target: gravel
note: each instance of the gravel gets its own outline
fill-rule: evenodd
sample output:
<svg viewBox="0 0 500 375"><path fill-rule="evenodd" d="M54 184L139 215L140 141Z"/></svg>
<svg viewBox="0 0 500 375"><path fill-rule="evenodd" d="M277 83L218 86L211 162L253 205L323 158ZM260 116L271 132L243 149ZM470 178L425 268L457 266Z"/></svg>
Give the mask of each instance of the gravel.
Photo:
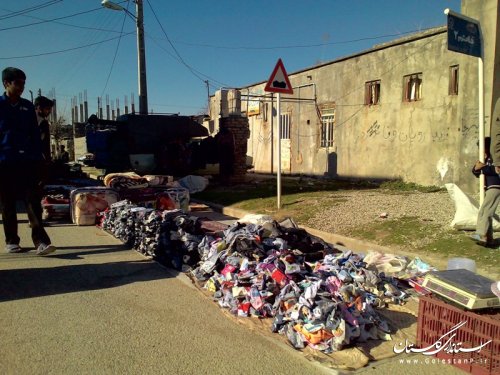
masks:
<svg viewBox="0 0 500 375"><path fill-rule="evenodd" d="M376 192L365 190L356 190L354 191L343 191L333 196L337 199L346 200L333 206L325 208L319 207L316 215L309 220L306 225L313 228L327 232L349 236L353 230L381 220L393 219L405 217L416 217L423 221L439 226L444 232L448 231L455 212L454 204L447 191L428 193L413 192L409 193L395 193L387 191ZM380 216L388 216L385 219Z"/></svg>

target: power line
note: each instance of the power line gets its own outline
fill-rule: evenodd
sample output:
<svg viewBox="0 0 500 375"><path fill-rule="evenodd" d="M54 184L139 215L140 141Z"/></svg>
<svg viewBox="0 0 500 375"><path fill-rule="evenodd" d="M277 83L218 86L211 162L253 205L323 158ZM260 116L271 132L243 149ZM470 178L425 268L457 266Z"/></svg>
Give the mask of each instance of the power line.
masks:
<svg viewBox="0 0 500 375"><path fill-rule="evenodd" d="M168 42L174 51L177 57L174 56L164 48L158 44L159 46L171 56L182 64L197 78L205 84L206 80L200 76L202 76L220 84L223 86L229 86L226 84L222 83L195 69L188 64L185 61L177 50L164 29L149 1L147 0L149 6L154 16L160 27ZM209 83L209 85L215 89L218 87L214 84Z"/></svg>
<svg viewBox="0 0 500 375"><path fill-rule="evenodd" d="M30 12L50 6L62 1L63 0L51 0L51 1L37 5L18 11L14 11L6 15L0 16L0 20L6 19L26 14Z"/></svg>
<svg viewBox="0 0 500 375"><path fill-rule="evenodd" d="M201 77L195 71L191 66L186 63L177 50L168 36L157 16L149 1L150 0L146 0L154 16L167 40L182 64L191 71L191 73L199 79L205 84L205 80Z"/></svg>
<svg viewBox="0 0 500 375"><path fill-rule="evenodd" d="M85 48L96 45L105 43L122 37L128 35L136 33L134 32L130 32L119 36L97 42L84 45L56 51L49 52L30 55L21 56L1 57L0 56L0 60L16 59L37 57L62 53L76 50Z"/></svg>
<svg viewBox="0 0 500 375"><path fill-rule="evenodd" d="M148 36L149 39L153 41L156 45L164 51L174 59L179 62L182 63L177 56L175 56L156 41L155 39ZM231 86L227 84L219 81L195 69L191 67L192 71L193 70L202 76L203 76L209 79L209 80L219 84L221 86ZM218 86L214 84L210 83L210 87L217 88ZM201 77L195 76L199 79Z"/></svg>
<svg viewBox="0 0 500 375"><path fill-rule="evenodd" d="M309 48L325 46L332 45L353 43L362 41L379 39L400 36L410 34L418 32L424 32L428 30L434 29L434 26L429 28L409 31L402 32L395 34L388 34L379 36L358 38L358 39L349 40L334 42L325 43L309 44L298 45L278 46L261 47L239 46L226 46L207 44L193 43L178 41L175 43L199 47L214 48L219 49L242 50L263 50L284 49L305 48Z"/></svg>
<svg viewBox="0 0 500 375"><path fill-rule="evenodd" d="M91 27L72 24L50 20L51 19L48 20L43 18L27 15L23 15L23 16L38 20L43 21L70 27L82 29L93 30L106 32L115 33L120 33L120 31L108 29ZM2 8L2 10L7 11L11 11L8 9ZM61 1L63 0L58 0Z"/></svg>
<svg viewBox="0 0 500 375"><path fill-rule="evenodd" d="M181 42L177 41L176 43L194 46L212 48L227 49L260 50L281 49L304 48L309 48L329 45L353 43L368 40L373 40L385 38L410 34L418 32L423 32L427 30L433 29L433 27L430 28L400 32L396 34L389 34L371 37L366 37L350 40L335 42L301 45L278 46L264 47L239 47L221 46L205 44L200 44ZM197 78L201 79L198 75L193 72L194 71L214 82L218 83L223 86L231 86L220 82L198 71L186 64L173 45L170 39L159 22L153 9L152 10L169 43L177 54L178 58L177 58L157 43L157 45L170 55L188 68ZM209 83L212 88L217 89L216 85ZM150 38L155 42L154 38ZM150 7L149 0L147 0Z"/></svg>
<svg viewBox="0 0 500 375"><path fill-rule="evenodd" d="M365 107L365 103L353 104L342 104L341 100L344 99L355 92L363 89L366 87L363 85L352 89L351 91L332 99L335 103L336 107L360 107L357 109L345 119L341 122L336 124L337 128L338 127L342 126L351 120L359 114L361 110ZM387 70L384 71L379 74L380 78L384 77L397 67L414 55L418 53L431 43L432 43L436 40L431 37L430 36L430 40L425 43L412 53L408 55L406 55L400 60L393 64L388 66ZM255 93L255 91L250 91L250 87L255 90L257 88L250 86L241 88L248 90L248 93L244 96L266 97L268 94L263 95ZM316 68L311 68L309 70L313 70Z"/></svg>
<svg viewBox="0 0 500 375"><path fill-rule="evenodd" d="M159 25L169 44L170 44L176 55L174 56L168 51L159 44L153 39L152 39L155 43L172 57L178 61L186 67L194 76L200 80L205 84L206 80L200 76L210 79L209 80L219 84L226 87L231 85L219 81L197 70L185 62L185 61L179 53L168 36L157 16L149 1L147 0L149 6L155 18ZM219 87L209 81L209 86L215 89Z"/></svg>
<svg viewBox="0 0 500 375"><path fill-rule="evenodd" d="M75 80L75 76L78 76L84 67L88 66L90 62L96 59L100 59L99 54L99 50L103 48L99 46L83 49L78 51L70 52L64 55L64 59L58 60L67 67L62 67L61 74L57 74L57 81L56 86L61 85L65 85ZM120 34L102 33L104 29L108 28L112 25L111 20L115 20L113 12L105 11L100 13L96 13L80 17L83 19L92 19L93 23L88 26L93 26L95 30L85 30L84 37L75 41L76 45L83 45L100 41L105 38L116 36ZM120 33L120 25L113 32ZM71 31L64 31L70 35L77 35ZM72 46L64 45L58 47L58 49ZM76 19L70 19L69 23L74 23ZM109 45L102 44L107 49ZM134 29L130 29L125 32L130 32ZM29 53L36 52L40 52L31 50ZM53 23L60 23L60 21L56 21Z"/></svg>
<svg viewBox="0 0 500 375"><path fill-rule="evenodd" d="M383 77L393 70L399 65L403 63L403 62L419 52L430 43L434 42L434 39L431 39L421 46L414 52L406 56L400 60L395 63L391 63L390 61L387 61L387 70L381 73L379 77ZM335 98L335 103L342 99L352 94L357 91L364 89L364 84L363 86L354 88L350 91L346 93L339 97ZM254 91L250 91L250 87L258 86L258 84L254 84L252 85L242 86L241 89L249 90L247 96L253 94L256 96L265 96L270 94L262 95L261 93ZM317 67L312 67L310 68L304 69L301 71L306 71L317 69ZM343 105L336 103L336 106L349 106L351 105ZM352 106L357 106L362 104L353 104ZM335 61L332 61L326 64L335 63ZM292 72L293 73L289 73L289 76L296 74ZM433 36L429 36L430 39Z"/></svg>
<svg viewBox="0 0 500 375"><path fill-rule="evenodd" d="M66 16L56 18L33 23L15 26L3 28L0 28L0 31L4 31L9 30L22 28L41 24L45 23L73 17L88 13L94 12L95 11L99 11L103 9L102 7L98 8L80 12Z"/></svg>
<svg viewBox="0 0 500 375"><path fill-rule="evenodd" d="M124 15L124 16L120 32L120 35L118 41L113 58L109 72L107 77L106 82L102 91L101 97L103 96L109 82L111 74L113 70L116 59L120 44L122 35L123 35L123 30L127 16L128 15L127 10Z"/></svg>

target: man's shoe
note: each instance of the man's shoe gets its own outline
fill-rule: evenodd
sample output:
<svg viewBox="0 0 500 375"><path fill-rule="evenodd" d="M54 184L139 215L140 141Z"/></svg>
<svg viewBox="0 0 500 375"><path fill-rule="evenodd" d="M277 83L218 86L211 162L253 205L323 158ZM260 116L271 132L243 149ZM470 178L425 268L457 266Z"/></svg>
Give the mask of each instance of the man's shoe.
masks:
<svg viewBox="0 0 500 375"><path fill-rule="evenodd" d="M8 253L18 253L23 252L23 250L20 246L19 244L7 244L5 250Z"/></svg>
<svg viewBox="0 0 500 375"><path fill-rule="evenodd" d="M484 236L484 237L476 233L470 236L470 238L478 244L484 246L488 243L486 236Z"/></svg>
<svg viewBox="0 0 500 375"><path fill-rule="evenodd" d="M42 243L38 246L36 253L38 255L46 255L56 251L56 247L53 245L49 244L49 245Z"/></svg>

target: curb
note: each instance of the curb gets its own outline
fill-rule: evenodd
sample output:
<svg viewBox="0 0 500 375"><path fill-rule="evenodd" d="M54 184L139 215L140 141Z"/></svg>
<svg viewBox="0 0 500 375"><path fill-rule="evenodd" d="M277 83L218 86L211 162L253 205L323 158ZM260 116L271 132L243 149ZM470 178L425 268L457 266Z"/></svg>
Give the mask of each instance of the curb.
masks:
<svg viewBox="0 0 500 375"><path fill-rule="evenodd" d="M376 244L361 240L337 234L322 231L302 225L298 226L304 229L310 234L320 238L331 245L335 245L344 251L349 249L356 252L365 253L370 250L379 252L405 256L413 258L419 255L412 252ZM234 218L239 219L248 214L256 214L256 213L236 208L223 206L212 202L195 199L191 201L207 205L215 211ZM448 265L447 263L447 259L437 259L433 257L428 257L431 258L430 264L440 270L446 270ZM485 270L477 267L476 273L491 279L496 279Z"/></svg>
<svg viewBox="0 0 500 375"><path fill-rule="evenodd" d="M325 232L305 226L299 225L299 227L305 229L308 233L321 239L330 244L337 245L358 251L365 251L372 250L387 253L398 253L394 249L360 240L336 234ZM223 206L215 203L196 199L192 199L193 202L203 204L222 214L239 219L248 214L255 214L255 213L241 209ZM400 252L399 253L404 254L404 252Z"/></svg>

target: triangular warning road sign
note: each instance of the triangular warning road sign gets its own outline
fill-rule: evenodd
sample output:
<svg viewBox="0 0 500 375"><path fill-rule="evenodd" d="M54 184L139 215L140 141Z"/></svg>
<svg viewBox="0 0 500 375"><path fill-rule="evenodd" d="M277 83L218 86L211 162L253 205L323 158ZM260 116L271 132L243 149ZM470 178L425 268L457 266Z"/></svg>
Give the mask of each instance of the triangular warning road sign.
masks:
<svg viewBox="0 0 500 375"><path fill-rule="evenodd" d="M288 75L284 67L283 63L281 59L279 59L263 91L269 92L293 94L293 90L289 80Z"/></svg>

